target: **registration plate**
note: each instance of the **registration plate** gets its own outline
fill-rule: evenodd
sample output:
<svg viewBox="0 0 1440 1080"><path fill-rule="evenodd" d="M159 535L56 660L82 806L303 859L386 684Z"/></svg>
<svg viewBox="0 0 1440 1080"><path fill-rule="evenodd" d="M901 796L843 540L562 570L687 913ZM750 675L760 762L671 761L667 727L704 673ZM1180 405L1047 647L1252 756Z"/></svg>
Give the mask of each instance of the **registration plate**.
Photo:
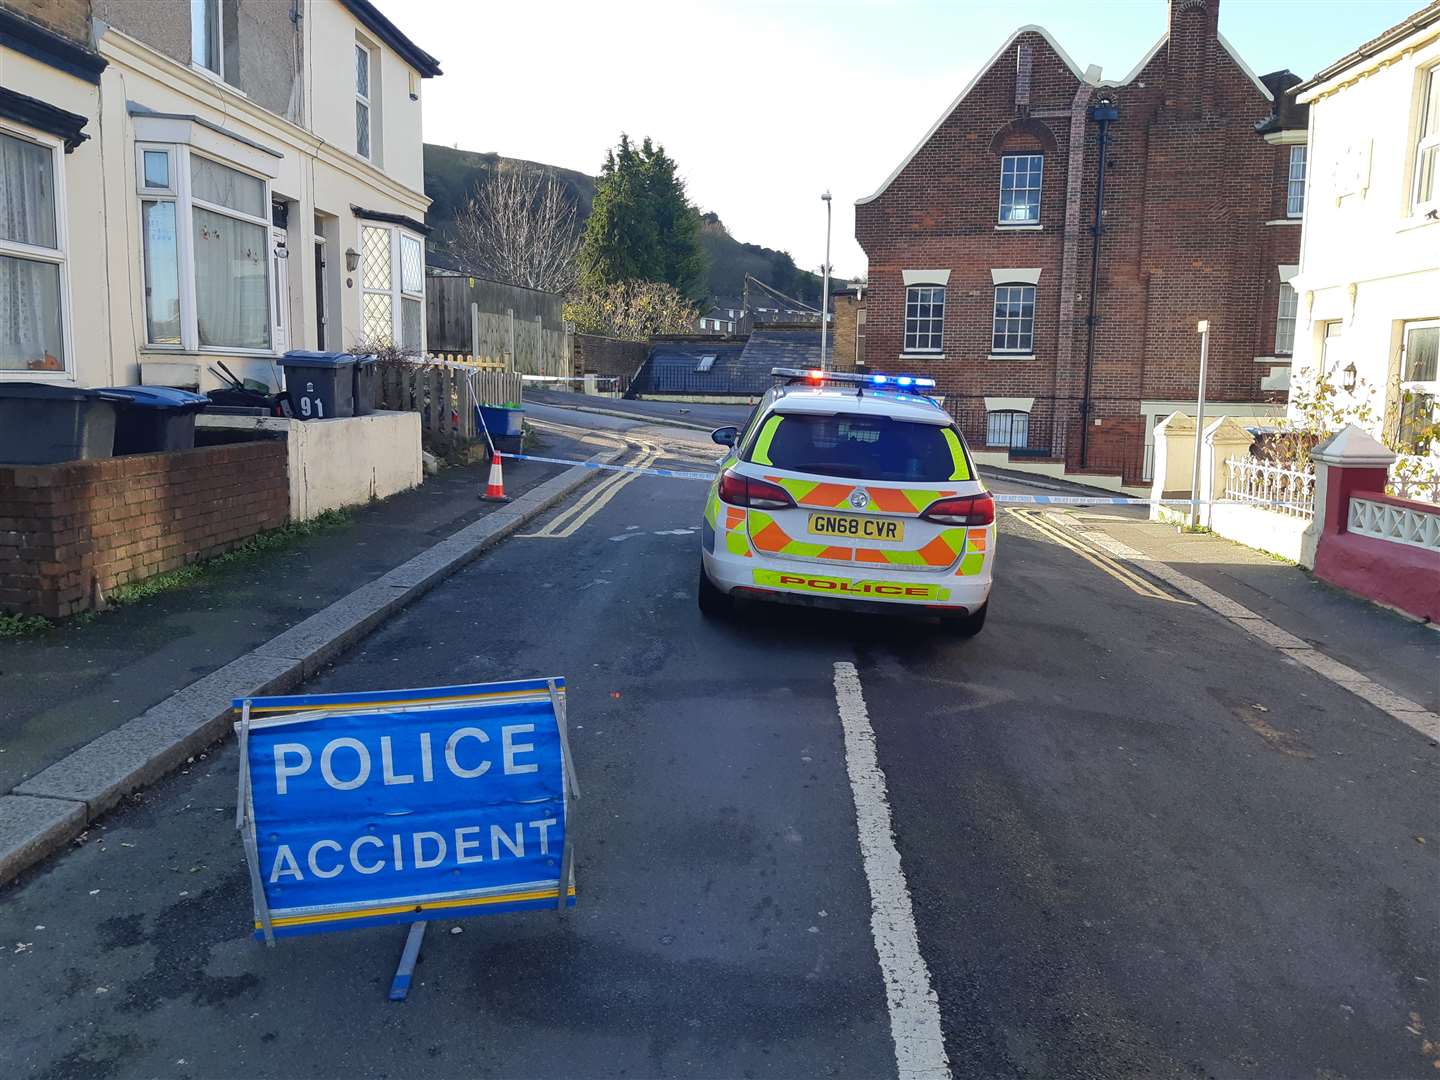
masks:
<svg viewBox="0 0 1440 1080"><path fill-rule="evenodd" d="M862 517L838 514L812 513L809 518L809 532L814 535L839 538L888 541L902 541L904 536L904 522L895 520L876 517Z"/></svg>

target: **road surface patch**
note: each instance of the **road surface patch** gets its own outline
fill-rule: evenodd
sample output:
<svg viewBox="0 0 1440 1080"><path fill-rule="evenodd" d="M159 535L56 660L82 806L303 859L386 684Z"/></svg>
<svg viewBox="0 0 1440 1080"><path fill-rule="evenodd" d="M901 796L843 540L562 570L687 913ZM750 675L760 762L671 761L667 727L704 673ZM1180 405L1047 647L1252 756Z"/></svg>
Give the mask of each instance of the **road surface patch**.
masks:
<svg viewBox="0 0 1440 1080"><path fill-rule="evenodd" d="M1282 655L1310 669L1435 742L1440 741L1440 715L1378 683L1362 673L1339 662L1251 610L1161 561L1139 553L1102 532L1091 532L1092 541L1119 558L1144 563L1147 572L1194 598L1252 636L1278 649ZM1079 532L1073 523L1058 526Z"/></svg>
<svg viewBox="0 0 1440 1080"><path fill-rule="evenodd" d="M848 662L834 663L835 696L844 734L847 770L854 800L863 865L871 896L871 929L884 980L899 1080L947 1080L951 1075L940 1022L939 1006L926 963L920 953L911 897L895 843L885 777L878 763L875 739L856 666Z"/></svg>

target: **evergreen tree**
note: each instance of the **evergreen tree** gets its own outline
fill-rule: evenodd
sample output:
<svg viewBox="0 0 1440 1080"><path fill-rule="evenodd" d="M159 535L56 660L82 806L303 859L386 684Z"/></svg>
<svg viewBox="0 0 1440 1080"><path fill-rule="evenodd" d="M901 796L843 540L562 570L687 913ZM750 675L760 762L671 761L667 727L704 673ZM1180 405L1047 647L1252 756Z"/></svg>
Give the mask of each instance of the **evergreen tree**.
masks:
<svg viewBox="0 0 1440 1080"><path fill-rule="evenodd" d="M706 262L700 243L701 216L688 199L674 161L647 137L637 149L623 133L617 148L608 150L581 249L582 285L593 290L624 281L643 280L668 283L687 298L699 299L703 292Z"/></svg>

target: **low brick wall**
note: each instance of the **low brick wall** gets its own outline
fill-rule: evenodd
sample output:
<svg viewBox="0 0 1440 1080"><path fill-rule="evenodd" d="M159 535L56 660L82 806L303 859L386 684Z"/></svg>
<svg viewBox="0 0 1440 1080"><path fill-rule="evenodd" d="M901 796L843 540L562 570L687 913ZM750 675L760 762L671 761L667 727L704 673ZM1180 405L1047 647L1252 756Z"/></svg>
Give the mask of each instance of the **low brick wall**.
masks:
<svg viewBox="0 0 1440 1080"><path fill-rule="evenodd" d="M41 466L0 466L0 611L60 618L91 607L95 591L143 579L225 551L258 532L283 525L290 516L286 443L276 440Z"/></svg>

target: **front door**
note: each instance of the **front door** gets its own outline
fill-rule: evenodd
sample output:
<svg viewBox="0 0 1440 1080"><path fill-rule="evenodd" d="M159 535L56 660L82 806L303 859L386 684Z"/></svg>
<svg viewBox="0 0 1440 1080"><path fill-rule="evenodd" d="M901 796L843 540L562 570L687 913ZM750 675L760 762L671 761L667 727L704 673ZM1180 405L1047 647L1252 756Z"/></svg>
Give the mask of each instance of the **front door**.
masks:
<svg viewBox="0 0 1440 1080"><path fill-rule="evenodd" d="M289 299L287 231L280 228L272 228L272 264L273 270L272 323L272 338L276 352L283 353L289 350Z"/></svg>
<svg viewBox="0 0 1440 1080"><path fill-rule="evenodd" d="M327 350L327 314L325 241L323 237L316 236L314 243L314 266L316 309L316 349L322 351Z"/></svg>

